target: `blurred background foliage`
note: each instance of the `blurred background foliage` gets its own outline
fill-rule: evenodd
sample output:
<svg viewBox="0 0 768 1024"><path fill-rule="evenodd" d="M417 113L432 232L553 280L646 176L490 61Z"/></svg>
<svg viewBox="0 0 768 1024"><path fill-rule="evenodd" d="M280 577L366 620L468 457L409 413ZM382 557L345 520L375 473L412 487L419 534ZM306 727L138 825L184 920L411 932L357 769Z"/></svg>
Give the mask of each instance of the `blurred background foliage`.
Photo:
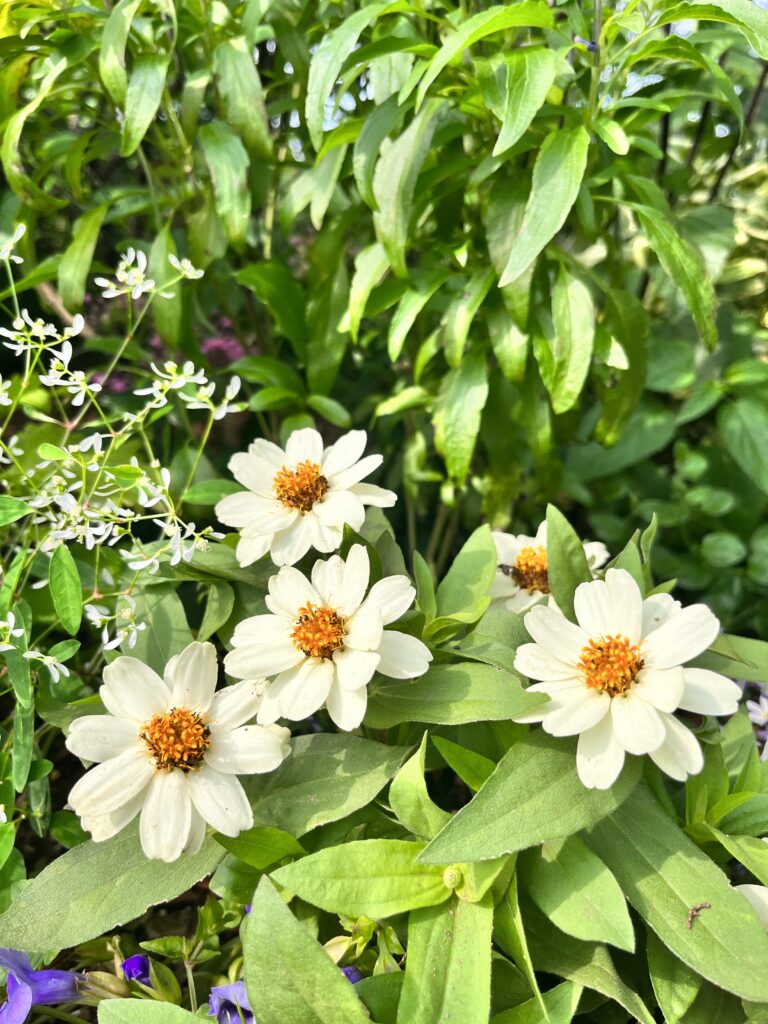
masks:
<svg viewBox="0 0 768 1024"><path fill-rule="evenodd" d="M228 455L258 433L275 439L312 420L329 436L351 425L368 429L386 458L386 483L406 496L394 513L401 537L441 569L467 533L483 520L498 528L535 528L547 500L560 504L580 531L618 550L634 528L659 515L656 574L677 578L683 600L706 599L730 630L768 633L768 328L765 285L768 262L767 68L768 12L748 0L701 3L635 2L601 8L599 0L525 1L495 7L479 2L308 3L301 0L92 0L7 0L0 8L0 233L24 220L22 301L33 313L66 320L82 310L88 322L77 365L94 370L117 350L124 308L97 295L92 276L109 272L128 245L146 251L152 276L162 283L172 252L206 269L205 277L154 303L111 384L116 415L131 405L133 384L159 358L191 359L215 369L230 364L245 382L251 412L217 425L189 496L204 519L216 497ZM185 479L184 421L171 410L158 429L173 470ZM45 418L43 390L26 396L27 415ZM5 353L0 372L13 374L13 357ZM0 288L0 300L10 320L9 290Z"/></svg>

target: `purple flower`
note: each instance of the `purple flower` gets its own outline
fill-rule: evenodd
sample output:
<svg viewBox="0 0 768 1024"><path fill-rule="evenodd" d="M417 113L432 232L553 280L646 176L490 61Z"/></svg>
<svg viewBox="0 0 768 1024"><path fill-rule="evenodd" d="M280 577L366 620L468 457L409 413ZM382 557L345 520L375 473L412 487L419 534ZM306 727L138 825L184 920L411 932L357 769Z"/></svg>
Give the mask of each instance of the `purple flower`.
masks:
<svg viewBox="0 0 768 1024"><path fill-rule="evenodd" d="M51 1005L76 1000L79 996L79 987L85 976L74 972L59 970L34 970L25 953L5 948L0 948L0 965L8 971L7 988L8 999L0 1008L0 1024L23 1024L32 1005Z"/></svg>
<svg viewBox="0 0 768 1024"><path fill-rule="evenodd" d="M129 957L121 963L121 969L126 980L139 982L147 986L151 986L150 967L149 957L142 954L136 954Z"/></svg>
<svg viewBox="0 0 768 1024"><path fill-rule="evenodd" d="M340 968L342 972L349 982L354 985L363 980L364 976L360 970L353 965Z"/></svg>
<svg viewBox="0 0 768 1024"><path fill-rule="evenodd" d="M220 368L227 367L241 358L245 355L245 350L242 344L235 338L231 336L205 338L201 345L201 352L213 367Z"/></svg>
<svg viewBox="0 0 768 1024"><path fill-rule="evenodd" d="M219 1024L255 1024L255 1019L247 995L244 982L242 980L229 985L213 987L210 992L209 1001L209 1015L216 1017Z"/></svg>

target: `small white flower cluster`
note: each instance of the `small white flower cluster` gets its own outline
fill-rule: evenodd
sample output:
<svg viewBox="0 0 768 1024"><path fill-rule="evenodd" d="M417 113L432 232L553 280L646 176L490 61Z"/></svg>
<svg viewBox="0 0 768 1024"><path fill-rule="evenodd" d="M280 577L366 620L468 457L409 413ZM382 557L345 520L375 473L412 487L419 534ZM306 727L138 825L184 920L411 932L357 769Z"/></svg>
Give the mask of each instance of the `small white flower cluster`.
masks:
<svg viewBox="0 0 768 1024"><path fill-rule="evenodd" d="M7 262L11 262L15 264L23 264L23 259L14 253L14 249L26 232L26 226L20 223L15 229L13 235L0 240L0 261Z"/></svg>
<svg viewBox="0 0 768 1024"><path fill-rule="evenodd" d="M231 412L238 412L246 408L246 403L233 404L240 390L241 382L239 376L233 376L225 389L223 400L220 404L216 404L213 399L215 391L215 383L209 383L200 386L194 396L183 393L180 396L189 409L207 409L211 411L214 420L221 420Z"/></svg>
<svg viewBox="0 0 768 1024"><path fill-rule="evenodd" d="M203 370L196 368L193 362L188 360L181 365L169 360L162 364L162 369L151 362L151 367L155 374L155 379L147 386L134 391L135 395L149 398L147 409L163 408L168 402L168 397L171 392L177 392L189 409L208 409L216 420L220 420L229 413L242 411L246 407L245 403L233 404L241 385L239 377L233 376L226 388L222 402L218 404L214 401L215 384L209 382ZM197 385L197 390L193 393L188 393L183 390L189 385ZM144 414L136 414L135 419Z"/></svg>
<svg viewBox="0 0 768 1024"><path fill-rule="evenodd" d="M122 254L116 270L116 280L113 281L103 277L95 277L95 284L103 289L102 294L103 298L114 298L123 295L130 295L133 300L139 299L142 295L153 290L156 282L146 276L147 260L146 254L142 250L136 251L133 247L129 247L124 255Z"/></svg>
<svg viewBox="0 0 768 1024"><path fill-rule="evenodd" d="M52 388L61 387L72 396L72 406L77 407L81 406L87 396L92 397L101 392L103 385L88 380L85 373L81 370L71 370L69 365L73 354L72 344L68 341L64 341L60 349L52 352L53 357L47 374L39 376L40 383Z"/></svg>
<svg viewBox="0 0 768 1024"><path fill-rule="evenodd" d="M13 612L9 611L5 620L0 620L0 651L16 650L16 645L12 642L15 639L23 636L25 631L23 627L16 627L15 617Z"/></svg>
<svg viewBox="0 0 768 1024"><path fill-rule="evenodd" d="M121 646L127 646L130 650L135 647L139 633L146 629L146 622L139 623L135 622L136 602L128 595L123 595L120 607L113 615L108 608L102 605L86 604L84 608L87 620L97 629L101 630L102 646L104 650L111 650ZM114 628L114 634L111 634L111 628Z"/></svg>
<svg viewBox="0 0 768 1024"><path fill-rule="evenodd" d="M81 333L85 325L83 317L79 314L73 318L72 324L60 331L53 325L40 318L32 319L27 309L22 309L19 316L12 321L12 329L0 328L0 334L10 340L2 343L17 356L29 351L36 351L40 349L50 350L56 345L62 344Z"/></svg>
<svg viewBox="0 0 768 1024"><path fill-rule="evenodd" d="M69 677L69 670L65 665L61 663L52 654L45 654L37 650L28 650L21 655L26 659L31 661L47 669L51 676L53 683L57 683L62 676Z"/></svg>

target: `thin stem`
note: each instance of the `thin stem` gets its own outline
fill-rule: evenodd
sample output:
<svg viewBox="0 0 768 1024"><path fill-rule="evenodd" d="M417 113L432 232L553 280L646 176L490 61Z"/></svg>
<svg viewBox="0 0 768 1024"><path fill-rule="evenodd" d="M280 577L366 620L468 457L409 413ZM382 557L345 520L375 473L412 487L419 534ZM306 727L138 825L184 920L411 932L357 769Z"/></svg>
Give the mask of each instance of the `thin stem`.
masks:
<svg viewBox="0 0 768 1024"><path fill-rule="evenodd" d="M184 964L188 985L191 1011L195 1013L198 1007L197 1000L196 990L193 972L193 965L191 961L185 958Z"/></svg>
<svg viewBox="0 0 768 1024"><path fill-rule="evenodd" d="M595 6L593 32L593 42L596 48L593 55L588 106L588 114L590 122L594 120L597 112L598 94L602 63L601 37L602 31L602 0L595 0Z"/></svg>
<svg viewBox="0 0 768 1024"><path fill-rule="evenodd" d="M72 1023L73 1024L84 1024L85 1018L75 1015L51 1006L45 1006L45 1018L50 1017L54 1019Z"/></svg>

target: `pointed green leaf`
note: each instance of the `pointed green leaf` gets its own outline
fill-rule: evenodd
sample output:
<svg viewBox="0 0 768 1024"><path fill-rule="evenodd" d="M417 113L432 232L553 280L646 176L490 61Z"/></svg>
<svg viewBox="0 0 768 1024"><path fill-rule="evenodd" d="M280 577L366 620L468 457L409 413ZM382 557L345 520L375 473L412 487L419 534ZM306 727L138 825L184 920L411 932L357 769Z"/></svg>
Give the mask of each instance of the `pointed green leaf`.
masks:
<svg viewBox="0 0 768 1024"><path fill-rule="evenodd" d="M424 777L428 733L425 732L419 750L403 766L392 781L389 793L389 803L398 818L413 835L427 839L432 838L450 821L451 815L436 805L429 796Z"/></svg>
<svg viewBox="0 0 768 1024"><path fill-rule="evenodd" d="M506 63L506 92L502 126L493 151L494 156L503 152L518 141L530 125L535 115L543 104L556 76L556 57L552 50L540 48L527 48L511 55Z"/></svg>
<svg viewBox="0 0 768 1024"><path fill-rule="evenodd" d="M62 625L69 634L75 636L80 626L83 608L82 593L82 585L77 567L69 548L62 544L53 553L49 567L49 584L54 607Z"/></svg>

